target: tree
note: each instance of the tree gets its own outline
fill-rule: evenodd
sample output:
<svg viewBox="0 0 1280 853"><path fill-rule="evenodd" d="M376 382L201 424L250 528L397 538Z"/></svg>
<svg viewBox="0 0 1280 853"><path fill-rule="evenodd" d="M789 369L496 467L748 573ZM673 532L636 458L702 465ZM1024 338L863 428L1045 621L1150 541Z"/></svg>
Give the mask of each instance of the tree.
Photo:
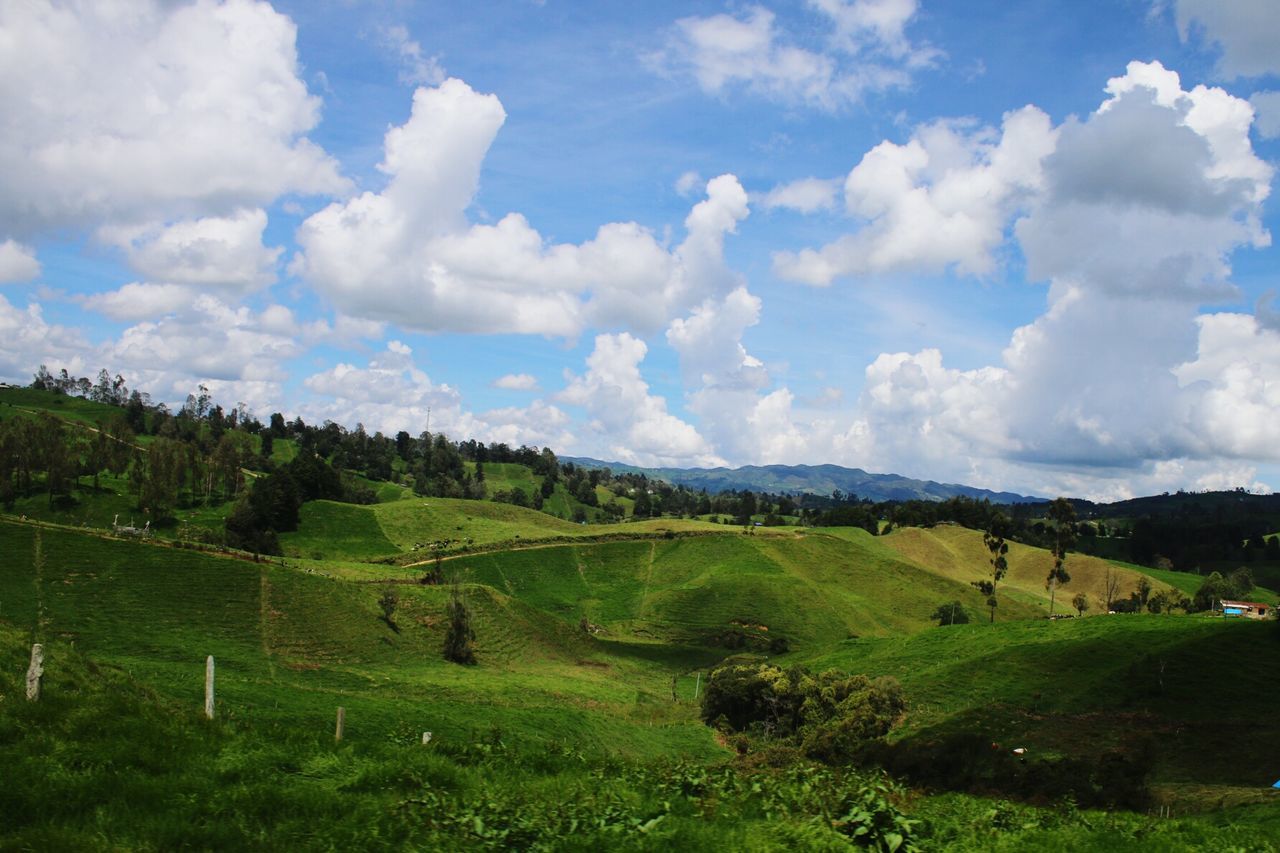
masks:
<svg viewBox="0 0 1280 853"><path fill-rule="evenodd" d="M383 619L391 628L396 629L396 625L394 621L394 615L398 606L399 601L398 594L393 586L388 586L384 590L378 601L378 603L383 612Z"/></svg>
<svg viewBox="0 0 1280 853"><path fill-rule="evenodd" d="M455 578L450 593L450 598L446 606L447 624L442 653L445 660L464 665L472 665L476 663L474 649L475 634L471 622L471 612L463 596L460 583Z"/></svg>
<svg viewBox="0 0 1280 853"><path fill-rule="evenodd" d="M1136 591L1138 606L1139 611L1146 608L1152 592L1153 587L1147 577L1143 576L1139 580Z"/></svg>
<svg viewBox="0 0 1280 853"><path fill-rule="evenodd" d="M1054 562L1046 581L1046 585L1050 592L1051 598L1049 614L1052 619L1057 585L1070 583L1070 577L1064 566L1069 549L1074 543L1075 538L1074 529L1076 515L1074 507L1065 497L1059 497L1050 503L1047 515L1055 524L1054 537L1050 548Z"/></svg>
<svg viewBox="0 0 1280 853"><path fill-rule="evenodd" d="M987 604L990 609L990 622L994 624L994 615L997 605L996 589L1007 572L1007 561L1008 545L1006 540L1009 530L1009 519L1001 513L996 512L992 517L984 536L984 543L990 553L991 576L989 581L985 580L974 584L987 596Z"/></svg>
<svg viewBox="0 0 1280 853"><path fill-rule="evenodd" d="M184 447L180 442L166 438L158 438L147 447L142 468L134 467L138 474L139 506L157 522L170 517L177 503L182 477Z"/></svg>
<svg viewBox="0 0 1280 853"><path fill-rule="evenodd" d="M1089 609L1090 605L1087 596L1083 593L1076 593L1072 600L1073 607L1077 610L1077 615L1080 616Z"/></svg>
<svg viewBox="0 0 1280 853"><path fill-rule="evenodd" d="M1104 574L1104 588L1105 608L1108 612L1112 611L1117 595L1120 582L1120 575L1118 569L1108 561Z"/></svg>
<svg viewBox="0 0 1280 853"><path fill-rule="evenodd" d="M961 603L957 601L939 605L931 615L930 619L938 621L939 626L966 624L970 622L969 616Z"/></svg>

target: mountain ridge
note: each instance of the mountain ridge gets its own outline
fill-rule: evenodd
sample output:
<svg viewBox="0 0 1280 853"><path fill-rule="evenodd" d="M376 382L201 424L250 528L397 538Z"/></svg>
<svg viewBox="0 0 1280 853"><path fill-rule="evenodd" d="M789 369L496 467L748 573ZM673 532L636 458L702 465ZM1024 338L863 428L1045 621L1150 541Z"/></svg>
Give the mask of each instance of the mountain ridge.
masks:
<svg viewBox="0 0 1280 853"><path fill-rule="evenodd" d="M616 472L635 473L696 489L705 487L708 491L745 490L779 493L827 495L837 490L875 501L898 500L941 501L960 496L1006 504L1043 502L1046 498L983 489L966 485L910 478L895 474L879 474L832 464L812 465L775 465L705 468L646 467L617 462L609 462L589 457L561 456L560 460L587 468L608 468Z"/></svg>

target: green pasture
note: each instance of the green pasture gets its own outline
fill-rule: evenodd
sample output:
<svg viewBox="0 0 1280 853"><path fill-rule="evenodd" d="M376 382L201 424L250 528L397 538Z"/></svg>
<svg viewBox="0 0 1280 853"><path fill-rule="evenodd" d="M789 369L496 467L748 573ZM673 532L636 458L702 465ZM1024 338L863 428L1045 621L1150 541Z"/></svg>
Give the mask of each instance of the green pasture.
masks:
<svg viewBox="0 0 1280 853"><path fill-rule="evenodd" d="M1280 732L1272 720L1280 696L1280 632L1274 622L1247 622L1203 615L1184 616L1116 614L1057 621L1037 620L951 626L898 637L854 639L804 659L815 668L831 667L898 678L913 710L898 737L921 742L956 733L979 733L992 742L1060 755L1078 755L1111 747L1156 750L1160 780L1169 783L1197 782L1262 790L1279 776Z"/></svg>
<svg viewBox="0 0 1280 853"><path fill-rule="evenodd" d="M598 849L845 849L837 828L853 807L907 814L920 849L1267 849L1280 825L1280 803L1267 796L1280 736L1272 718L1280 687L1280 632L1276 625L1191 616L1095 616L1049 623L1040 602L1002 599L997 623L936 628L928 617L937 604L957 599L979 616L983 603L962 572L964 539L944 538L961 556L924 565L884 538L853 530L743 532L703 522L664 520L583 527L508 505L418 498L362 507L316 501L288 545L302 556L256 562L0 519L0 810L0 847L18 849L228 847L469 849L501 846ZM1176 820L887 788L855 772L772 764L764 754L735 759L698 719L692 693L710 667L729 655L895 677L910 703L892 748L918 747L957 733L1046 756L1154 749L1158 796L1179 805ZM440 659L448 586L421 585L414 570L355 561L433 537L484 536L489 543L595 533L602 530L674 537L547 544L452 557L446 563L472 609L479 665L465 668ZM36 706L17 700L31 641L47 644L46 700ZM216 720L201 719L205 655L217 661ZM346 710L346 738L333 743L333 719L338 706ZM391 622L377 603L388 588L399 597ZM343 559L314 559L309 548Z"/></svg>
<svg viewBox="0 0 1280 853"><path fill-rule="evenodd" d="M649 708L644 697L670 695L670 678L690 668L683 660L679 669L599 642L559 619L489 587L470 585L466 591L475 613L479 667L460 667L441 660L445 588L396 585L400 600L394 627L383 621L377 601L385 585L340 581L296 569L132 542L98 539L64 531L0 522L0 546L8 557L0 583L0 618L38 638L74 641L78 650L116 664L170 697L199 701L205 655L218 659L221 701L230 715L249 718L307 720L306 725L325 726L339 704L346 706L353 730L382 737L405 725L461 738L494 724L526 737L564 737L584 749L614 748L643 754L677 747L702 755L716 752L708 731L695 722L692 707L668 703ZM627 721L637 715L645 721L643 728Z"/></svg>

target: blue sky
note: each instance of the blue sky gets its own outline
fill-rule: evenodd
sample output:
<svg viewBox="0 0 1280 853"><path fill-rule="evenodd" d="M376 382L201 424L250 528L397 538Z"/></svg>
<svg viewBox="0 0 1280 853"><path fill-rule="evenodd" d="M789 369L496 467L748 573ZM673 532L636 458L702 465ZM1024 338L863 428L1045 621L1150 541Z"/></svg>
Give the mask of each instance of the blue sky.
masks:
<svg viewBox="0 0 1280 853"><path fill-rule="evenodd" d="M281 2L25 3L0 8L0 134L0 378L25 383L40 363L90 376L104 366L160 400L179 401L202 382L224 403L387 431L431 429L643 464L832 463L995 488L1113 498L1180 488L1280 488L1280 307L1267 300L1280 284L1273 164L1280 150L1280 15L1273 0L941 3L924 0L809 0L789 3Z"/></svg>

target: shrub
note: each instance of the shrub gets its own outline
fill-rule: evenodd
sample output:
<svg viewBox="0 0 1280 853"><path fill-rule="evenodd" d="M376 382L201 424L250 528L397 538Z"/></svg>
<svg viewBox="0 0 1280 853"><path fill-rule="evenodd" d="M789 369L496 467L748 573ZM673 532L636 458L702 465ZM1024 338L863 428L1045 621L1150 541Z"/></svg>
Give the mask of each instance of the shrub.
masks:
<svg viewBox="0 0 1280 853"><path fill-rule="evenodd" d="M736 732L757 732L768 738L788 740L801 748L807 755L828 762L849 761L861 746L886 734L901 717L905 707L901 689L894 679L872 679L831 670L815 675L800 665L786 669L767 664L739 664L719 667L710 673L700 712L704 721Z"/></svg>
<svg viewBox="0 0 1280 853"><path fill-rule="evenodd" d="M471 616L470 611L462 595L460 585L454 582L446 609L447 626L442 653L445 659L459 664L472 665L476 663L474 649L475 634L471 624Z"/></svg>

